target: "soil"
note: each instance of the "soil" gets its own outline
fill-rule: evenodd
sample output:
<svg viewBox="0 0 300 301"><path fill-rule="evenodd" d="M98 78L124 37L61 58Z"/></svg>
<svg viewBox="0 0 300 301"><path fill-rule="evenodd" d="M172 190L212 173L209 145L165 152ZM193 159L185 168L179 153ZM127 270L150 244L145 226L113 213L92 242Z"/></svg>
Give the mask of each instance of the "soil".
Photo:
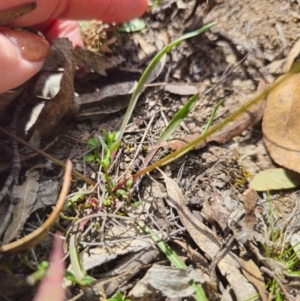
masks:
<svg viewBox="0 0 300 301"><path fill-rule="evenodd" d="M106 113L64 119L41 143L41 149L55 141L46 151L59 160L71 159L74 168L100 184L97 192L85 193L81 203L64 211L64 215L82 217L94 214L100 214L82 226L82 239L78 247L85 267L92 262L86 272L97 280L92 286L82 287L66 282L69 299L78 295L83 290L83 295L77 300L98 300L104 296L110 297L117 291L128 294L129 299L138 300L133 289L145 275L153 263L170 266L164 255L148 244L134 245L137 236L146 235L130 220L123 220L113 215L118 207L119 212L133 219L138 218L160 234L178 254L187 265L197 270L203 279L203 286L209 300L245 300L259 294L261 300L272 299L271 289L265 291L265 284L271 283L272 275L286 288L281 288L282 300L298 300L300 293L293 281L298 281L284 274L292 271L281 267L288 262L289 255L279 260L279 255L290 248L290 241L299 230L298 214L299 200L295 191L282 191L249 197L249 181L260 171L275 166L263 144L260 122L223 144L212 142L202 148L194 150L162 168L165 175L156 170L146 175L130 193L130 200L120 197L103 206L105 195L101 192L104 182L97 162L88 163L83 161L83 154L89 152L88 141L91 137L99 138L103 130L117 131L125 111L121 108L110 114L110 99L104 106ZM116 33L116 28L109 28L104 45L99 51L111 60L118 63L117 68L108 71L107 77L89 73L75 79L75 91L80 95L117 83L137 80L157 51L183 34L212 21L218 22L210 31L182 42L167 54L139 100L130 123L125 132L120 153L117 154L111 174L115 180L122 179L137 171L149 151L157 146L157 141L166 124L197 90L199 98L194 108L180 125L171 139L182 139L192 134L200 134L205 127L216 104L222 99L223 103L218 110L214 121L214 125L242 105L255 94L261 81L270 84L283 72L286 57L294 43L299 39L300 5L297 1L236 1L181 1L165 0L145 16L147 27L134 33ZM31 300L34 289L26 285L24 279L32 271L21 262L14 270L20 282L0 274L5 289L0 291L1 300ZM47 179L60 180L61 170L52 163L39 156L22 163L22 175L35 164L42 163L40 183ZM139 300L192 300L169 292L161 279L161 285L149 288L153 295L148 296L145 289ZM209 250L210 239L209 235L200 242L193 235L193 227L187 222L194 219L204 225L216 240L217 252ZM35 249L35 255L28 254L30 263L34 266L48 257L51 235ZM177 202L182 201L189 210L190 217L185 222L175 206L170 205L170 191L176 192ZM151 162L155 162L171 152L170 144L163 144ZM81 181L75 180L70 193L91 191L89 187ZM262 283L258 284L242 268L251 261L248 267ZM61 228L71 229L70 221L60 219ZM49 210L41 209L37 212L44 219ZM97 27L94 22L88 34L95 34ZM30 218L30 222L38 225L35 213ZM66 236L66 251L71 237L70 231ZM87 47L94 48L91 40L86 39ZM233 257L238 265L229 269ZM107 252L111 257L96 261ZM0 212L1 216L5 215L7 208L1 207ZM139 201L143 204L136 209L132 204ZM272 273L259 272L262 267ZM205 235L200 231L194 235L199 237ZM225 248L231 255L221 254ZM166 177L174 181L168 184ZM292 268L297 271L297 264Z"/></svg>

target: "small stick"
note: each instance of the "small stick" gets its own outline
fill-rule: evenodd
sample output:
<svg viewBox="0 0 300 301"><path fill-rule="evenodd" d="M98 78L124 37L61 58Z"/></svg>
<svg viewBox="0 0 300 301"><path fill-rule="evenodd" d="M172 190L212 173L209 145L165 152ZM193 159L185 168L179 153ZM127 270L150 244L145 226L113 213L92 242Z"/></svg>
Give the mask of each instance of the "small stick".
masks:
<svg viewBox="0 0 300 301"><path fill-rule="evenodd" d="M264 273L268 275L275 280L278 284L283 293L284 294L287 301L294 301L294 298L290 297L290 296L286 290L283 284L277 275L269 269L265 267L261 267L260 270Z"/></svg>

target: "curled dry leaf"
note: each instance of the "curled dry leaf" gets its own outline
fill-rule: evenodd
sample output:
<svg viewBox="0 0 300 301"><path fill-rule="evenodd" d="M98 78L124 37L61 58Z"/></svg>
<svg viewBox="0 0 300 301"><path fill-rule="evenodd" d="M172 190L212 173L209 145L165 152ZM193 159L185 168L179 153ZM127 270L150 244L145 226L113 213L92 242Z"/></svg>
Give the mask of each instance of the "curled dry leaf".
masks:
<svg viewBox="0 0 300 301"><path fill-rule="evenodd" d="M64 72L61 80L60 89L54 98L46 102L44 107L42 111L39 116L35 126L40 136L44 136L50 132L58 123L64 115L68 112L71 105L74 101L74 77L76 69L76 62L72 53L72 43L67 39L63 39L62 38L54 40L54 45L59 51L64 58Z"/></svg>
<svg viewBox="0 0 300 301"><path fill-rule="evenodd" d="M262 129L264 137L263 138L265 144L273 160L278 164L284 167L297 172L300 172L300 141L299 137L300 121L300 74L291 74L288 78L273 89L268 96L267 103L263 119Z"/></svg>

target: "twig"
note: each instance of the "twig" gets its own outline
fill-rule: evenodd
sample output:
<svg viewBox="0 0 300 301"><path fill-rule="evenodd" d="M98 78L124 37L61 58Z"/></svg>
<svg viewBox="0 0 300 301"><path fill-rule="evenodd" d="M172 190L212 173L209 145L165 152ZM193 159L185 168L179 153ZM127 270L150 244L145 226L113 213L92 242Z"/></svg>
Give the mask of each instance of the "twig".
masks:
<svg viewBox="0 0 300 301"><path fill-rule="evenodd" d="M231 249L233 245L235 239L233 235L231 235L223 247L216 255L213 259L209 268L209 275L214 279L216 279L216 267L218 264Z"/></svg>
<svg viewBox="0 0 300 301"><path fill-rule="evenodd" d="M294 298L291 297L286 290L283 284L277 275L269 269L265 267L261 267L260 270L264 273L268 275L275 280L278 284L283 293L284 294L287 301L294 301Z"/></svg>

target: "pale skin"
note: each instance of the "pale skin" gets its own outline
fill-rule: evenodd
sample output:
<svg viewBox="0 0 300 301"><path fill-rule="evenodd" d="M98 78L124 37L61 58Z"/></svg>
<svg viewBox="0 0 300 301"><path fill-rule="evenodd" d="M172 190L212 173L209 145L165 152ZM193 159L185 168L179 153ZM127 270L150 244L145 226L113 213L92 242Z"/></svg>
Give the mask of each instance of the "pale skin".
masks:
<svg viewBox="0 0 300 301"><path fill-rule="evenodd" d="M147 8L148 0L35 0L37 5L35 10L17 19L8 26L15 27L33 26L44 33L45 37L50 43L56 37L68 37L72 42L74 46L82 46L83 45L77 20L100 19L106 22L115 22L120 23L142 15ZM2 29L0 27L0 69L2 74L0 84L0 93L3 93L20 85L28 80L41 69L43 62L30 62L22 58L17 47L5 36L1 33ZM1 1L0 6L1 11L26 3L31 2L30 0L15 0L13 1Z"/></svg>

